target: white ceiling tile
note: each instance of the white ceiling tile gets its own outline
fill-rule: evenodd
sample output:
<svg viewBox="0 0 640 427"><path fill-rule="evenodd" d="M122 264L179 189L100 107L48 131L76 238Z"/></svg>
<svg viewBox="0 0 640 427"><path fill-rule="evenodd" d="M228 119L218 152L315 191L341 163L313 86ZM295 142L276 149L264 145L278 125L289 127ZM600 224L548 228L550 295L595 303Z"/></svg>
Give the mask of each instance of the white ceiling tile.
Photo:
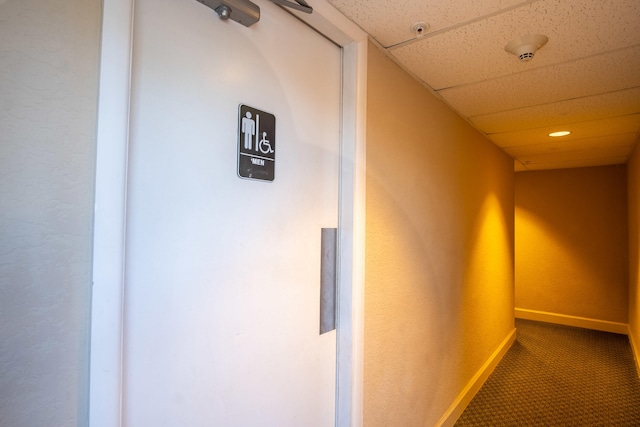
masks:
<svg viewBox="0 0 640 427"><path fill-rule="evenodd" d="M627 159L626 156L620 156L616 157L602 157L587 159L578 159L557 161L553 161L533 163L525 165L525 168L530 171L535 170L542 170L561 169L570 168L589 167L611 165L622 164L626 163Z"/></svg>
<svg viewBox="0 0 640 427"><path fill-rule="evenodd" d="M532 163L547 163L555 161L558 162L563 161L561 162L576 160L586 160L595 159L599 157L610 157L625 158L629 155L630 147L607 147L602 149L582 150L570 152L552 153L554 152L548 153L525 155L518 156L517 159L525 165L529 165Z"/></svg>
<svg viewBox="0 0 640 427"><path fill-rule="evenodd" d="M533 69L561 63L640 43L640 1L630 0L604 2L596 0L542 0L442 33L426 36L411 44L390 51L404 67L414 71L419 78L436 90L472 83ZM523 35L537 33L546 34L550 41L536 55L532 62L520 63L517 58L504 50L506 42Z"/></svg>
<svg viewBox="0 0 640 427"><path fill-rule="evenodd" d="M437 92L453 107L464 116L475 116L577 98L640 86L640 45L633 47L554 66L534 69L470 85L461 86Z"/></svg>
<svg viewBox="0 0 640 427"><path fill-rule="evenodd" d="M640 0L326 0L370 34L399 65L424 84L432 89L459 114L506 152L515 157L514 170L548 169L622 163L640 136ZM517 58L504 50L505 44L516 37L541 32L549 37L549 41L530 62L519 62ZM558 130L558 126L569 127L573 134L560 140L550 140L547 133ZM420 20L431 26L423 37L417 38L410 27ZM526 167L518 159L529 162Z"/></svg>
<svg viewBox="0 0 640 427"><path fill-rule="evenodd" d="M599 137L593 137L581 139L565 140L561 138L548 138L548 142L530 145L515 146L503 148L504 151L511 156L517 158L528 156L544 154L551 154L574 153L582 151L588 151L592 152L596 150L624 147L630 152L635 145L638 135L635 133L626 133L628 134L610 135Z"/></svg>
<svg viewBox="0 0 640 427"><path fill-rule="evenodd" d="M392 1L384 0L329 0L328 2L353 21L357 23L379 43L383 46L387 47L415 39L415 34L411 29L412 25L422 20L430 25L427 33L436 32L495 13L519 5L527 5L529 1L519 0L441 0L419 1L397 0Z"/></svg>
<svg viewBox="0 0 640 427"><path fill-rule="evenodd" d="M561 125L623 115L627 115L640 112L640 87L597 95L512 110L502 112L469 117L470 121L478 129L487 134L514 131L520 129L532 129L552 125Z"/></svg>
<svg viewBox="0 0 640 427"><path fill-rule="evenodd" d="M572 134L566 137L562 137L563 140L568 141L575 139L583 139L591 137L597 137L632 133L637 134L640 128L640 114L633 114L635 115L624 116L608 119L597 120L575 124L571 127ZM554 126L541 127L543 128L501 133L489 135L489 139L499 146L504 148L541 143L547 143L551 139L547 134L558 129Z"/></svg>

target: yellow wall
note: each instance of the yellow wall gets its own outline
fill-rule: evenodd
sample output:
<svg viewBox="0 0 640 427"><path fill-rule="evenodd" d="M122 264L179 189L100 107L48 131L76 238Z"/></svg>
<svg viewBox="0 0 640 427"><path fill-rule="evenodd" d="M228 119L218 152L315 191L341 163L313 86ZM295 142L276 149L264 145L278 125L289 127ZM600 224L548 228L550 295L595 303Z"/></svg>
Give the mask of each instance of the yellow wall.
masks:
<svg viewBox="0 0 640 427"><path fill-rule="evenodd" d="M635 150L627 166L628 190L629 242L629 325L631 342L634 347L637 362L640 362L640 246L640 149L638 145Z"/></svg>
<svg viewBox="0 0 640 427"><path fill-rule="evenodd" d="M368 65L367 188L364 395L364 426L430 426L436 424L475 374L513 330L513 162L371 44Z"/></svg>
<svg viewBox="0 0 640 427"><path fill-rule="evenodd" d="M602 321L628 323L627 187L625 165L516 173L515 197L516 237L516 308L580 317Z"/></svg>

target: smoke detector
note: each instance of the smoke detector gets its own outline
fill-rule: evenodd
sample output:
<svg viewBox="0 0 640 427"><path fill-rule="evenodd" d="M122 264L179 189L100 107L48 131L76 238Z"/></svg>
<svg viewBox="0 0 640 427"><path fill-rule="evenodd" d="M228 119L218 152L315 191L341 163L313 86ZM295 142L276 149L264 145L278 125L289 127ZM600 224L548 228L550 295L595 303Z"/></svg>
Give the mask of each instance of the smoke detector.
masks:
<svg viewBox="0 0 640 427"><path fill-rule="evenodd" d="M506 51L515 55L519 58L520 62L527 62L533 59L535 52L548 42L548 37L541 34L529 34L518 38L511 41L504 46Z"/></svg>

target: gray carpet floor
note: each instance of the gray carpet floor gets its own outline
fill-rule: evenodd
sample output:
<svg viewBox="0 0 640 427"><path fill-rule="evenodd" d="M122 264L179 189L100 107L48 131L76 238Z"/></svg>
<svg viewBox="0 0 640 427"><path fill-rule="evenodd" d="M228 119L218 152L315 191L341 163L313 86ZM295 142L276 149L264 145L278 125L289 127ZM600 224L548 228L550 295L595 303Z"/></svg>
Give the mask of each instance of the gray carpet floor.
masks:
<svg viewBox="0 0 640 427"><path fill-rule="evenodd" d="M456 423L456 427L477 426L640 426L640 383L628 337L623 335L532 321L516 319L517 339Z"/></svg>

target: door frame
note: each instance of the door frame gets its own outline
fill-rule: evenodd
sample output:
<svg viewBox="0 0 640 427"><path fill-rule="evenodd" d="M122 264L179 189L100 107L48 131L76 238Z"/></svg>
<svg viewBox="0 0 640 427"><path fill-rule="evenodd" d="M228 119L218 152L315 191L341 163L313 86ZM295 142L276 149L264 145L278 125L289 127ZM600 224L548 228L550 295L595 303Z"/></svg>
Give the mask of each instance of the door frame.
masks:
<svg viewBox="0 0 640 427"><path fill-rule="evenodd" d="M94 427L122 426L123 305L124 291L127 179L133 28L134 0L103 0L99 92L98 104L93 249L89 405L89 426ZM311 15L287 10L342 47L343 67L340 156L340 193L339 236L340 256L338 278L336 411L336 426L362 427L363 391L364 280L366 152L366 102L367 34L323 0L307 0L314 10Z"/></svg>

